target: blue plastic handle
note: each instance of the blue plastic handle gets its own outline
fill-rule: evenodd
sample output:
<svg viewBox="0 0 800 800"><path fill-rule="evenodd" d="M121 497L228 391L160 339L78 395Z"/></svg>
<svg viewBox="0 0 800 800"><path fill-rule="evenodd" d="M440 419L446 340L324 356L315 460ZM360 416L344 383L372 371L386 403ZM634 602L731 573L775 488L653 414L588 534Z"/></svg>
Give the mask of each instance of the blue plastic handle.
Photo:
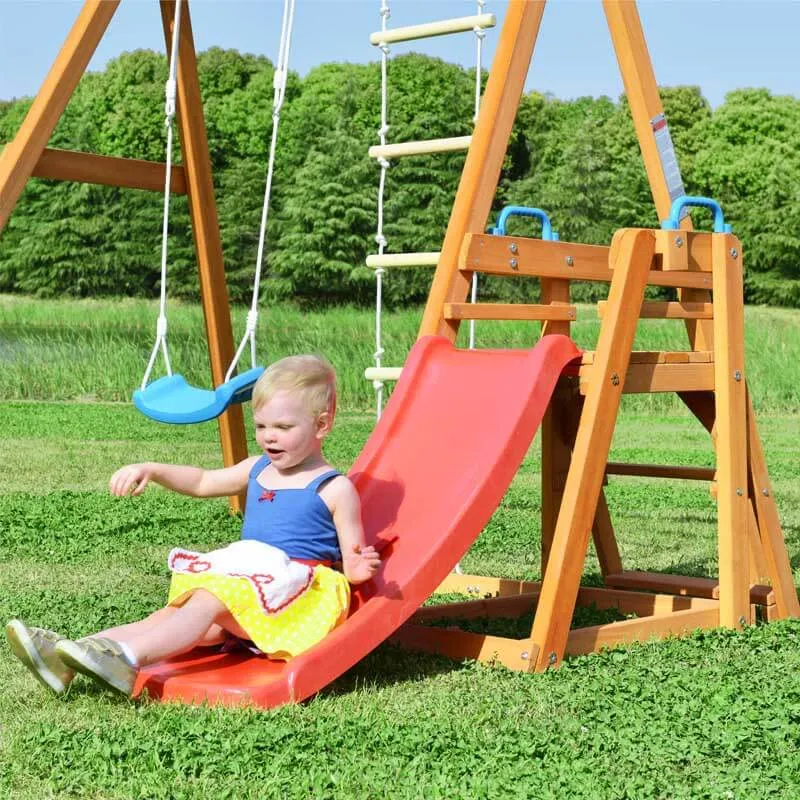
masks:
<svg viewBox="0 0 800 800"><path fill-rule="evenodd" d="M723 212L719 204L714 199L698 196L688 196L684 195L675 199L672 204L669 218L661 222L662 229L669 230L678 230L682 212L687 207L706 207L714 212L714 233L728 233L732 232L732 226L724 222Z"/></svg>
<svg viewBox="0 0 800 800"><path fill-rule="evenodd" d="M490 232L495 235L506 235L506 228L508 219L512 216L519 216L536 218L540 220L542 225L542 232L541 239L547 241L558 241L558 236L557 232L553 231L550 219L546 212L538 208L518 206L507 206L501 210L496 226Z"/></svg>

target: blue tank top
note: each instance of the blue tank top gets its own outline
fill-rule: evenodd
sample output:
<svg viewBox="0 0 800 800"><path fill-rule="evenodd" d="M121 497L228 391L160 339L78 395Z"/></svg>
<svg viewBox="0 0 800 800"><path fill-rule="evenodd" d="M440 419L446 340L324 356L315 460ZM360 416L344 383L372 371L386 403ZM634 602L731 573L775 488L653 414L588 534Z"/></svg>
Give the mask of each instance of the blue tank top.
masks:
<svg viewBox="0 0 800 800"><path fill-rule="evenodd" d="M271 463L268 457L262 455L252 468L249 477L243 525L241 538L259 540L283 550L290 558L307 559L336 562L342 560L336 529L329 509L318 493L319 488L329 480L341 474L335 470L331 470L314 479L305 488L266 489L257 480L257 476Z"/></svg>

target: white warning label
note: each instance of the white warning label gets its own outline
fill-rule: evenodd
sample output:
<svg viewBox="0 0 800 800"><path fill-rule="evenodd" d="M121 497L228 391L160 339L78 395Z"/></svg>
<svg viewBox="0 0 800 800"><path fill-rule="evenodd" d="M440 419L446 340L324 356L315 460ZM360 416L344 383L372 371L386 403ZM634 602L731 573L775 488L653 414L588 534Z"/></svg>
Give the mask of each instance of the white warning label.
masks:
<svg viewBox="0 0 800 800"><path fill-rule="evenodd" d="M650 120L653 133L671 201L685 194L685 190L666 119L663 113ZM689 210L683 209L682 217L687 214Z"/></svg>

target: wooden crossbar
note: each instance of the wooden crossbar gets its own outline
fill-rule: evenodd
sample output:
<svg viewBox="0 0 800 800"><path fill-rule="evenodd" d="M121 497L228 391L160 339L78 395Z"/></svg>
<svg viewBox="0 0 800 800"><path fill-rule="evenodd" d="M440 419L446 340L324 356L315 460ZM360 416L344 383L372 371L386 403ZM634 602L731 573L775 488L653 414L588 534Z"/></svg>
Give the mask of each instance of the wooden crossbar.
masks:
<svg viewBox="0 0 800 800"><path fill-rule="evenodd" d="M408 268L428 266L436 266L439 260L440 252L421 252L419 253L384 254L382 255L373 254L366 257L366 266L373 269L384 268Z"/></svg>
<svg viewBox="0 0 800 800"><path fill-rule="evenodd" d="M659 319L713 319L713 304L696 302L644 302L639 314L640 318ZM597 309L600 319L605 315L606 301L599 301Z"/></svg>
<svg viewBox="0 0 800 800"><path fill-rule="evenodd" d="M613 275L609 263L610 253L608 247L592 245L498 236L487 234L472 233L465 237L458 263L460 270L504 276L523 275L544 278L557 278L569 280L611 282ZM651 269L647 276L647 285L679 288L710 289L712 283L711 274L700 270L668 271Z"/></svg>
<svg viewBox="0 0 800 800"><path fill-rule="evenodd" d="M629 476L647 477L701 481L712 481L716 479L716 469L707 467L658 465L614 462L608 462L606 466L606 475Z"/></svg>
<svg viewBox="0 0 800 800"><path fill-rule="evenodd" d="M512 304L490 303L446 303L444 307L444 319L471 320L522 320L537 321L552 320L573 321L577 319L577 311L575 306L564 304Z"/></svg>
<svg viewBox="0 0 800 800"><path fill-rule="evenodd" d="M89 183L163 192L165 181L165 164L143 160L99 155L59 149L45 148L32 171L32 177ZM173 165L170 186L171 192L178 195L186 194L186 182L183 166Z"/></svg>

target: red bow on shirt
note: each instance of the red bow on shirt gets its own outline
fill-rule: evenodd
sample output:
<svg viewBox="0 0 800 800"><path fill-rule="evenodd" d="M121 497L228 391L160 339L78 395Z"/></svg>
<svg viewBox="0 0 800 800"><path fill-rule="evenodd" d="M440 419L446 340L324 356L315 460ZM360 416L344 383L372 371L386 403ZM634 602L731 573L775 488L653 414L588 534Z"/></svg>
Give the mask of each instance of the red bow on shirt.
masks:
<svg viewBox="0 0 800 800"><path fill-rule="evenodd" d="M275 497L275 492L272 490L264 490L258 499L260 502L266 500L272 502Z"/></svg>

